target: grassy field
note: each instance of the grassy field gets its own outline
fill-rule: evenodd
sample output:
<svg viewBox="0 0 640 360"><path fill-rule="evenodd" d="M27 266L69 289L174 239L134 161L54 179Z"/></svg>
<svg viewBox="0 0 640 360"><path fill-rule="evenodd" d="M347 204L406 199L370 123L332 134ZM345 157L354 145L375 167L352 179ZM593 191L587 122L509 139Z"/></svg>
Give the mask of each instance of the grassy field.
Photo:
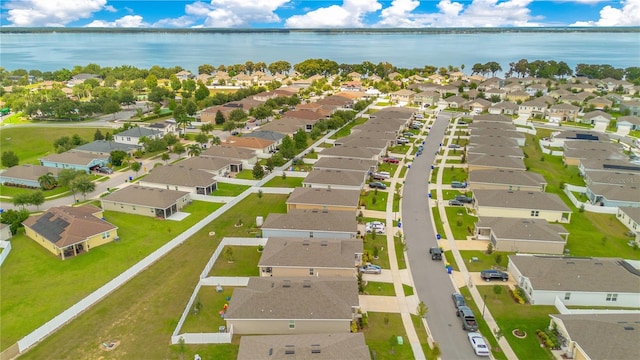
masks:
<svg viewBox="0 0 640 360"><path fill-rule="evenodd" d="M518 357L521 359L553 359L551 353L545 348L541 348L536 336L535 329L545 330L549 325L549 314L557 313L555 306L531 305L527 304L521 305L514 302L511 297L506 286L497 285L501 290L500 294L496 294L493 286L488 286L478 287L478 290L482 296L486 296L486 303L487 307L497 322L505 337ZM524 339L516 338L512 333L516 328L525 331L527 335Z"/></svg>
<svg viewBox="0 0 640 360"><path fill-rule="evenodd" d="M432 207L431 210L433 221L435 224L435 228L436 226L437 233L441 235L441 239L446 239L446 236L438 207Z"/></svg>
<svg viewBox="0 0 640 360"><path fill-rule="evenodd" d="M2 135L0 138L0 147L3 151L13 151L18 157L21 164L39 164L38 159L44 156L55 152L53 145L54 140L64 136L70 136L77 134L87 141L93 141L93 136L97 128L81 127L30 127L8 128L2 128ZM101 128L103 136L108 129Z"/></svg>
<svg viewBox="0 0 640 360"><path fill-rule="evenodd" d="M395 238L394 236L394 247L396 255L399 270L400 269L405 269L407 268L405 259L404 254L404 246L402 241L401 238L396 236Z"/></svg>
<svg viewBox="0 0 640 360"><path fill-rule="evenodd" d="M97 247L80 256L62 261L21 233L12 239L13 249L11 255L4 264L0 276L2 287L2 300L0 307L2 316L1 329L1 345L3 350L68 307L116 276L222 205L197 201L182 210L192 214L180 222L161 220L149 217L106 211L105 216L106 220L118 226L118 234L121 240Z"/></svg>
<svg viewBox="0 0 640 360"><path fill-rule="evenodd" d="M377 246L379 253L379 258L371 261L372 263L380 266L385 269L389 269L390 268L388 251L382 249L387 249L387 243L386 236L382 234L378 234L374 236L372 233L365 235L364 240L364 250L369 252L373 256L374 252L373 250L374 246Z"/></svg>
<svg viewBox="0 0 640 360"><path fill-rule="evenodd" d="M388 194L387 192L381 191L370 190L365 193L365 195L361 196L361 200L364 200L365 204L365 208L368 210L381 211L386 211L386 206L387 202Z"/></svg>
<svg viewBox="0 0 640 360"><path fill-rule="evenodd" d="M199 274L223 236L248 236L247 227L234 228L235 224L240 217L245 224L252 224L257 216L265 217L270 213L286 213L285 196L265 194L260 199L255 194L248 197L150 267L54 334L49 337L22 357L28 359L95 359L106 355L98 348L101 341L120 340L120 345L108 356L120 358L157 359L178 358L177 346L168 346L169 339L198 280ZM233 359L237 354L238 342L234 339L234 344L186 346L186 358L193 358L193 354L198 353L206 359ZM208 236L211 231L216 233L215 237Z"/></svg>
<svg viewBox="0 0 640 360"><path fill-rule="evenodd" d="M412 321L420 342L422 348L427 360L437 360L428 344L428 335L422 321L420 317L416 315L411 315Z"/></svg>
<svg viewBox="0 0 640 360"><path fill-rule="evenodd" d="M332 139L336 139L347 136L350 134L352 128L357 125L363 124L369 119L365 118L357 118L347 124L330 137Z"/></svg>
<svg viewBox="0 0 640 360"><path fill-rule="evenodd" d="M372 353L376 353L374 358L381 360L414 359L413 352L407 338L403 323L400 314L368 312L369 326L363 332L365 336L365 340ZM402 336L404 341L404 345L397 345L397 336Z"/></svg>
<svg viewBox="0 0 640 360"><path fill-rule="evenodd" d="M508 263L508 256L515 253L503 252L494 252L489 255L484 251L464 250L459 252L464 259L467 268L469 272L478 272L487 269L491 269L492 266L499 266L506 267ZM472 257L477 258L477 261L471 261ZM498 259L501 258L500 264L495 260ZM495 256L500 255L498 258Z"/></svg>
<svg viewBox="0 0 640 360"><path fill-rule="evenodd" d="M257 247L247 246L239 246L227 245L219 257L216 261L209 275L210 276L229 276L236 277L259 276L258 262L259 262L261 254ZM226 248L231 248L233 252L232 262L228 261L224 256Z"/></svg>
<svg viewBox="0 0 640 360"><path fill-rule="evenodd" d="M235 178L239 179L250 180L255 180L253 176L252 170L249 169L245 169L236 174Z"/></svg>
<svg viewBox="0 0 640 360"><path fill-rule="evenodd" d="M301 177L287 177L283 179L282 176L277 176L264 184L264 187L276 187L291 188L302 187L302 183L305 178Z"/></svg>
<svg viewBox="0 0 640 360"><path fill-rule="evenodd" d="M477 321L479 330L483 335L492 351L493 357L497 360L507 360L507 358L499 347L497 342L492 333L494 329L490 329L489 327L481 316L482 312L477 306L473 300L467 287L460 288L460 292L465 298L466 303L472 310L476 316ZM533 353L521 358L524 359L534 359L538 360L539 358L535 356L538 353ZM495 315L492 311L492 315L496 316ZM513 317L513 313L511 316Z"/></svg>
<svg viewBox="0 0 640 360"><path fill-rule="evenodd" d="M36 189L22 188L10 186L0 185L0 194L4 197L14 197L20 194L30 194L42 189ZM63 194L69 192L68 187L57 187L50 190L42 190L45 197L46 198Z"/></svg>
<svg viewBox="0 0 640 360"><path fill-rule="evenodd" d="M394 283L379 282L367 281L365 288L365 292L367 295L390 296L395 296Z"/></svg>
<svg viewBox="0 0 640 360"><path fill-rule="evenodd" d="M448 222L455 240L466 240L468 235L472 235L475 224L477 222L478 218L467 213L466 207L454 206L446 206L445 210L447 214Z"/></svg>
<svg viewBox="0 0 640 360"><path fill-rule="evenodd" d="M444 167L443 170L442 184L449 184L453 181L466 181L468 176L466 169L457 167Z"/></svg>
<svg viewBox="0 0 640 360"><path fill-rule="evenodd" d="M218 182L217 185L217 189L211 194L214 196L236 196L247 190L251 186L246 185L232 184L228 183Z"/></svg>
<svg viewBox="0 0 640 360"><path fill-rule="evenodd" d="M219 312L223 310L225 304L228 304L227 298L232 296L234 287L224 287L221 293L216 292L216 286L201 286L198 296L194 304L195 305L200 302L201 306L199 310L195 310L192 308L185 320L184 324L180 330L180 333L211 333L218 332L220 326L226 326L226 321L220 316Z"/></svg>

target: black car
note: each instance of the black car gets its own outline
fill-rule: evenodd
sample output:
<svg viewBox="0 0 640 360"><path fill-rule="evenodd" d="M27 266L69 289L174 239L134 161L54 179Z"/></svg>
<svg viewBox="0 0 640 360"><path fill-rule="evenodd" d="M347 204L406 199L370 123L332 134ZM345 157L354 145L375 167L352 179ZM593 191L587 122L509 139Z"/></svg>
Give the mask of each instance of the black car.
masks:
<svg viewBox="0 0 640 360"><path fill-rule="evenodd" d="M370 188L386 189L387 187L384 183L375 181L377 182L370 182L369 185Z"/></svg>
<svg viewBox="0 0 640 360"><path fill-rule="evenodd" d="M99 167L95 169L97 170L95 171L105 174L112 174L113 172L113 170L111 168L107 167Z"/></svg>
<svg viewBox="0 0 640 360"><path fill-rule="evenodd" d="M463 202L458 200L452 199L453 200L449 200L448 204L450 205L448 206L464 206L464 204Z"/></svg>
<svg viewBox="0 0 640 360"><path fill-rule="evenodd" d="M443 252L441 248L437 247L431 247L429 251L429 252L431 255L432 260L442 260L442 256Z"/></svg>
<svg viewBox="0 0 640 360"><path fill-rule="evenodd" d="M486 281L488 282L492 280L497 280L508 281L508 274L505 272L497 270L484 270L482 271L481 272L481 278Z"/></svg>

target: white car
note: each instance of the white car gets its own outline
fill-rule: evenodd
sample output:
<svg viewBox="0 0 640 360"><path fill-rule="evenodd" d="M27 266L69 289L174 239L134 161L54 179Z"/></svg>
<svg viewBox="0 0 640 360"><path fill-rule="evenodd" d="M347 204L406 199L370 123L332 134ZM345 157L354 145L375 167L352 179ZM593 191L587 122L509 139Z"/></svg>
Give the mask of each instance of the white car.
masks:
<svg viewBox="0 0 640 360"><path fill-rule="evenodd" d="M375 229L375 233L382 234L386 232L386 228L384 223L378 221L374 221L372 222L366 223L365 228L366 232L369 233L373 232Z"/></svg>
<svg viewBox="0 0 640 360"><path fill-rule="evenodd" d="M474 351L477 356L489 356L490 354L489 349L482 335L478 332L469 332L468 335L469 340L472 346Z"/></svg>

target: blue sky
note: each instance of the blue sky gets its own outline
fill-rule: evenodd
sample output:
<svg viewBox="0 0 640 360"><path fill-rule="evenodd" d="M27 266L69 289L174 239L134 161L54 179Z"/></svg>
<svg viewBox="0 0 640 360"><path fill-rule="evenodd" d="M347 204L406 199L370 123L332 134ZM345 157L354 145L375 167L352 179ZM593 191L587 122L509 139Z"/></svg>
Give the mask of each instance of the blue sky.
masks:
<svg viewBox="0 0 640 360"><path fill-rule="evenodd" d="M640 0L432 0L428 1L408 0L337 0L333 1L309 0L141 0L134 1L116 0L2 0L0 16L2 26L48 27L132 27L189 28L354 28L447 27L574 26L640 26Z"/></svg>

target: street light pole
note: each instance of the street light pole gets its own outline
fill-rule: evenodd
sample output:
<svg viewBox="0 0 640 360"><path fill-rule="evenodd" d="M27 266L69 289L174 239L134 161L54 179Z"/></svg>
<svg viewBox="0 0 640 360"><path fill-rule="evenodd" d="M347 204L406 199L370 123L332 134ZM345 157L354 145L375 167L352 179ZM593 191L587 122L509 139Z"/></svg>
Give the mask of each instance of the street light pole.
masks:
<svg viewBox="0 0 640 360"><path fill-rule="evenodd" d="M483 319L485 314L486 302L487 294L484 295L483 305L483 309L482 313Z"/></svg>

